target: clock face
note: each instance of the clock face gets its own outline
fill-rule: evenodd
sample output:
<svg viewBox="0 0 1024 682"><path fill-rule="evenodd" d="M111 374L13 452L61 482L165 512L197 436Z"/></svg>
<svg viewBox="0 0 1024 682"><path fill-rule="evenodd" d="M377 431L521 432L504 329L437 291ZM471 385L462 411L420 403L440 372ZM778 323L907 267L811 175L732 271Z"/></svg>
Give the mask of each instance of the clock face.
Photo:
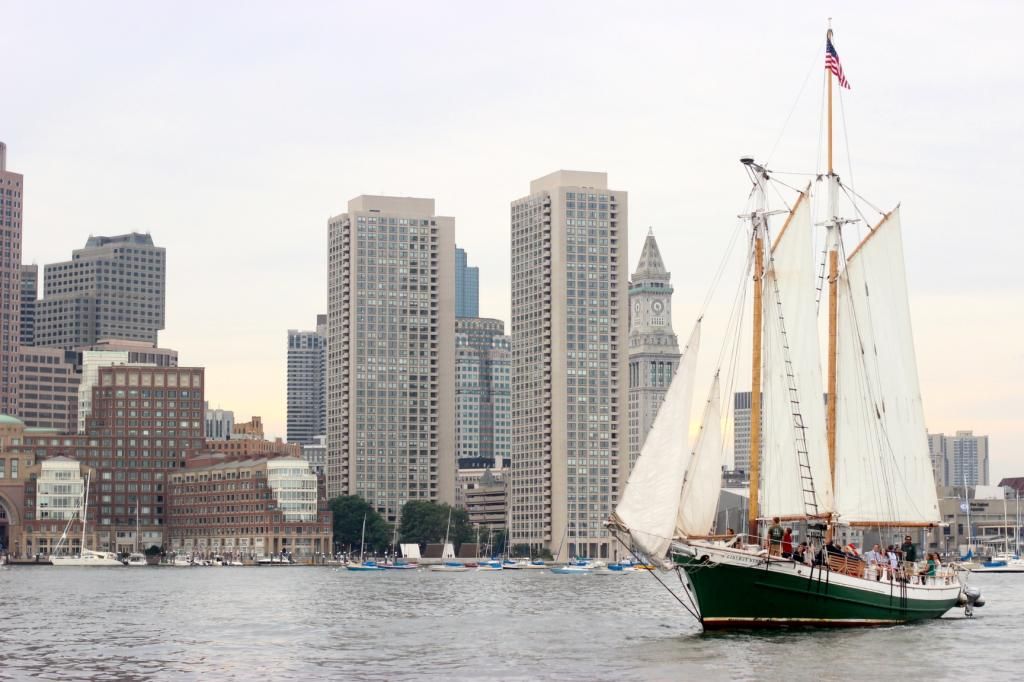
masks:
<svg viewBox="0 0 1024 682"><path fill-rule="evenodd" d="M662 313L664 309L664 305L662 301L657 300L652 303L652 308L653 312L658 314Z"/></svg>

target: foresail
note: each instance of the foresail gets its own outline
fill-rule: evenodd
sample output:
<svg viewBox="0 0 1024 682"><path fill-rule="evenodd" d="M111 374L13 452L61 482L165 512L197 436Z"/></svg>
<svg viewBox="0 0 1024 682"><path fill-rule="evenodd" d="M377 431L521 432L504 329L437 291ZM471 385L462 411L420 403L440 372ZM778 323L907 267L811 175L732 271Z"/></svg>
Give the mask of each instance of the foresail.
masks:
<svg viewBox="0 0 1024 682"><path fill-rule="evenodd" d="M682 537L707 536L712 529L718 504L721 486L723 450L722 445L719 377L716 373L704 412L701 427L684 478L676 524L676 535Z"/></svg>
<svg viewBox="0 0 1024 682"><path fill-rule="evenodd" d="M634 546L652 560L660 560L666 556L674 533L684 475L689 457L688 436L690 415L694 388L694 377L700 341L700 322L698 321L684 350L677 370L645 441L611 521L613 525L628 530Z"/></svg>
<svg viewBox="0 0 1024 682"><path fill-rule="evenodd" d="M825 415L815 292L813 225L808 197L805 193L800 196L774 246L765 278L762 387L764 399L761 511L763 517L797 517L810 514L830 514L833 508L833 493L825 434ZM801 462L810 465L809 477Z"/></svg>
<svg viewBox="0 0 1024 682"><path fill-rule="evenodd" d="M910 317L899 212L897 208L868 236L850 257L839 281L837 387L836 502L840 522L856 523L903 524L936 523L940 521L934 480L927 443Z"/></svg>

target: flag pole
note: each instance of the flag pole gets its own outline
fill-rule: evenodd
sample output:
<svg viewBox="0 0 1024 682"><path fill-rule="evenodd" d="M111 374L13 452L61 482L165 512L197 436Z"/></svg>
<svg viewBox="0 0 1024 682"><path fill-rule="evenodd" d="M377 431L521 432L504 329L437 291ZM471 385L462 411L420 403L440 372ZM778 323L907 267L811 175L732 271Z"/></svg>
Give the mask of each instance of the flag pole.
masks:
<svg viewBox="0 0 1024 682"><path fill-rule="evenodd" d="M833 168L833 116L832 89L833 73L831 68L827 68L828 112L828 219L828 339L826 419L827 450L830 470L830 478L834 489L835 485L836 461L837 390L837 342L838 320L838 274L839 228L836 212L837 181ZM835 525L829 523L826 534L826 541L831 541ZM829 18L829 27L827 31L827 49L832 39L831 18Z"/></svg>

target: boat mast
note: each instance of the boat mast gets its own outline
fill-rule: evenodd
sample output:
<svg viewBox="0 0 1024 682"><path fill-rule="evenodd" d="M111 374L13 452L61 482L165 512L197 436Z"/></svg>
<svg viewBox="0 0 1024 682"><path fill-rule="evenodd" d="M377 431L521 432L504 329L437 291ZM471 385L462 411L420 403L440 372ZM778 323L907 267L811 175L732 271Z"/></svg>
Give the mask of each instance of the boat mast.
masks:
<svg viewBox="0 0 1024 682"><path fill-rule="evenodd" d="M366 515L364 513L364 518L362 523L361 540L360 558L359 563L362 564L364 556L365 535Z"/></svg>
<svg viewBox="0 0 1024 682"><path fill-rule="evenodd" d="M87 478L83 500L82 529L80 549L79 556L82 556L85 548L87 519L88 497L91 472L87 474Z"/></svg>
<svg viewBox="0 0 1024 682"><path fill-rule="evenodd" d="M826 406L826 441L831 481L835 490L836 478L837 366L838 294L839 249L841 241L840 222L837 216L837 201L839 180L834 171L833 150L833 77L831 69L826 68L827 76L827 201L828 213L826 221L826 239L828 263L828 336ZM829 523L826 533L826 541L831 540L834 530L834 523ZM830 25L827 31L827 42L831 42L833 33Z"/></svg>
<svg viewBox="0 0 1024 682"><path fill-rule="evenodd" d="M768 176L765 168L755 163L750 158L743 158L741 162L750 167L755 183L754 211L752 217L754 262L753 281L752 360L751 397L751 422L748 524L748 531L751 542L756 542L759 536L758 527L760 472L761 428L762 312L763 283L764 265L764 249L766 230L766 201L764 183Z"/></svg>

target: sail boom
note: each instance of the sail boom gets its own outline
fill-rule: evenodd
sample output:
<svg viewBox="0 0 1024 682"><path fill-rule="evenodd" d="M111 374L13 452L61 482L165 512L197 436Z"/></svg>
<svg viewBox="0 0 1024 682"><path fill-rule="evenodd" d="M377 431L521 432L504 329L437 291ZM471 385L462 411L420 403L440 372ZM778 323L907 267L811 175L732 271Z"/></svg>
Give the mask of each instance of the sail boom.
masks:
<svg viewBox="0 0 1024 682"><path fill-rule="evenodd" d="M872 521L862 520L858 521L844 522L840 521L838 525L842 526L859 527L874 527L897 528L933 528L942 525L938 522L906 521L894 521L890 520L880 521Z"/></svg>

